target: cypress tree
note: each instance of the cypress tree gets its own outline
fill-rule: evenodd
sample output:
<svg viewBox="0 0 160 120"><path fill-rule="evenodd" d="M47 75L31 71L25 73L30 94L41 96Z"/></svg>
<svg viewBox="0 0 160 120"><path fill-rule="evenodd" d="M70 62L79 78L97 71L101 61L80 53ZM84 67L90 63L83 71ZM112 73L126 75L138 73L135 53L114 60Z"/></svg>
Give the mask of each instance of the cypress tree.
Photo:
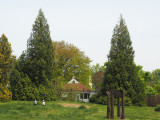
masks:
<svg viewBox="0 0 160 120"><path fill-rule="evenodd" d="M47 100L55 100L56 98L56 87L55 83L56 83L54 76L54 56L53 51L54 53L53 44L50 35L49 26L42 10L40 9L37 17L34 24L33 25L32 31L30 37L27 42L27 50L23 52L17 61L15 65L15 69L12 73L10 79L10 83L12 84L11 88L12 91L14 92L13 97L16 100L31 100L35 99L40 100L44 99ZM13 85L15 83L17 84Z"/></svg>
<svg viewBox="0 0 160 120"><path fill-rule="evenodd" d="M143 81L140 80L137 73L136 66L134 63L134 51L132 45L132 44L128 30L124 20L121 15L120 19L119 24L116 25L114 29L113 34L111 41L111 48L108 57L108 61L106 65L106 69L105 71L104 78L102 86L102 93L105 94L107 94L105 92L109 90L122 90L122 89L126 90L126 96L131 98L133 104L140 105L142 105L144 102L144 85Z"/></svg>
<svg viewBox="0 0 160 120"><path fill-rule="evenodd" d="M38 87L41 84L47 86L48 86L53 78L53 71L54 61L52 41L50 35L49 26L42 10L40 9L37 17L33 26L31 35L27 43L26 60L27 61L25 70L27 74L30 78L33 83Z"/></svg>

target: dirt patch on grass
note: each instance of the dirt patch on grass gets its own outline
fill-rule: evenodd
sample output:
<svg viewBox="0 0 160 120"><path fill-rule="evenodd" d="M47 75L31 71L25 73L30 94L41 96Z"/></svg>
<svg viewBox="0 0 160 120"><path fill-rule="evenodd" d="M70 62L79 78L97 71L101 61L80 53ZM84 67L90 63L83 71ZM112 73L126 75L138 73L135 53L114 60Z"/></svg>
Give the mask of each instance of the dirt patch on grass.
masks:
<svg viewBox="0 0 160 120"><path fill-rule="evenodd" d="M66 103L60 103L58 104L64 107L72 107L77 108L83 105L79 104L76 104ZM90 106L84 105L82 106L85 106L86 108L90 108Z"/></svg>

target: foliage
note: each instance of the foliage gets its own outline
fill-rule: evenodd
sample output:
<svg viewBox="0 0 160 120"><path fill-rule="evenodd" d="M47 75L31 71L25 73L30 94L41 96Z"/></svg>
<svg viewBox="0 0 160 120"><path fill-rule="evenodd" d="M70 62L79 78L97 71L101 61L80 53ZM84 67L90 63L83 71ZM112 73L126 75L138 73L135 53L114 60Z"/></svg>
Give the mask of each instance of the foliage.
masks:
<svg viewBox="0 0 160 120"><path fill-rule="evenodd" d="M12 99L12 93L9 91L10 90L1 84L0 85L0 101L5 102L13 100Z"/></svg>
<svg viewBox="0 0 160 120"><path fill-rule="evenodd" d="M54 57L53 52L54 50L52 45L52 41L50 35L49 26L42 10L40 9L37 17L33 26L31 35L27 42L27 50L21 54L15 66L15 70L11 75L10 79L11 85L11 89L13 93L13 98L16 100L31 100L35 99L35 98L39 100L43 99L50 100L54 100L56 99L56 95L57 93L56 88L58 85L58 81L55 81L54 74ZM16 85L13 84L17 83L16 84Z"/></svg>
<svg viewBox="0 0 160 120"><path fill-rule="evenodd" d="M91 68L92 74L95 74L96 72L103 71L105 70L105 66L100 66L97 62L97 64L92 66Z"/></svg>
<svg viewBox="0 0 160 120"><path fill-rule="evenodd" d="M16 100L31 100L36 99L36 98L35 94L36 96L38 92L38 90L36 90L36 86L32 83L28 76L23 74L24 73L20 73L18 70L14 69L11 74L10 77L10 82L12 94L13 99Z"/></svg>
<svg viewBox="0 0 160 120"><path fill-rule="evenodd" d="M148 86L146 86L146 97L156 96L158 94L156 90L152 87Z"/></svg>
<svg viewBox="0 0 160 120"><path fill-rule="evenodd" d="M26 60L26 66L25 68L27 73L26 73L30 78L33 83L38 87L41 84L48 86L50 82L54 82L50 80L54 79L53 78L54 62L53 50L52 41L50 37L49 24L48 26L47 21L41 9L40 9L37 17L33 26L32 32L30 37L27 43Z"/></svg>
<svg viewBox="0 0 160 120"><path fill-rule="evenodd" d="M160 105L158 105L155 109L155 111L160 111Z"/></svg>
<svg viewBox="0 0 160 120"><path fill-rule="evenodd" d="M75 99L74 98L74 94L70 92L69 94L68 92L67 101L74 101Z"/></svg>
<svg viewBox="0 0 160 120"><path fill-rule="evenodd" d="M92 103L98 103L97 100L97 95L93 95L89 98L89 102Z"/></svg>
<svg viewBox="0 0 160 120"><path fill-rule="evenodd" d="M92 78L93 87L95 90L95 91L99 93L101 89L101 85L103 80L104 74L105 66L100 66L97 62L97 64L92 66L91 68Z"/></svg>
<svg viewBox="0 0 160 120"><path fill-rule="evenodd" d="M54 41L56 42L53 42L54 51L55 63L55 74L57 77L61 76L64 81L65 79L65 83L71 80L72 77L75 76L77 80L86 86L89 87L89 84L90 68L89 69L90 59L83 53L85 52L80 51L77 47L71 44L66 43L63 41L57 42L59 41Z"/></svg>
<svg viewBox="0 0 160 120"><path fill-rule="evenodd" d="M99 96L99 98L97 102L99 103L97 104L101 104L106 105L107 103L107 96Z"/></svg>
<svg viewBox="0 0 160 120"><path fill-rule="evenodd" d="M147 71L148 72L144 72L144 81L148 83L146 84L151 86L152 76L152 74L151 73Z"/></svg>
<svg viewBox="0 0 160 120"><path fill-rule="evenodd" d="M152 87L153 86L159 82L160 80L160 69L157 69L153 71L152 74L153 79L152 83Z"/></svg>
<svg viewBox="0 0 160 120"><path fill-rule="evenodd" d="M124 97L125 105L126 106L132 106L132 102L131 98L127 97Z"/></svg>
<svg viewBox="0 0 160 120"><path fill-rule="evenodd" d="M103 80L104 75L104 71L98 71L100 72L96 72L92 77L92 82L94 86L95 90L95 91L99 93L101 89L101 85Z"/></svg>
<svg viewBox="0 0 160 120"><path fill-rule="evenodd" d="M0 81L3 85L7 85L8 83L8 76L11 71L12 70L15 59L15 56L12 55L11 44L10 45L7 38L3 33L0 39L0 62L1 60L0 67L0 74L1 72L0 77Z"/></svg>
<svg viewBox="0 0 160 120"><path fill-rule="evenodd" d="M154 88L157 92L158 93L160 94L160 80L158 83L154 85Z"/></svg>
<svg viewBox="0 0 160 120"><path fill-rule="evenodd" d="M38 91L39 89L39 96L40 94L39 98L40 100L44 99L48 101L55 101L56 99L56 92L57 94L55 87L54 86L50 86L50 88L49 88L46 86L40 85Z"/></svg>
<svg viewBox="0 0 160 120"><path fill-rule="evenodd" d="M54 88L50 89L45 86L41 85L38 86L40 87L36 87L34 84L27 75L23 75L25 74L19 72L18 70L14 69L11 74L10 78L11 90L13 94L13 96L12 94L14 100L30 100L30 101L35 99L39 100L43 100L44 99L49 101L50 100L55 100L56 96L52 93L56 91L54 91Z"/></svg>
<svg viewBox="0 0 160 120"><path fill-rule="evenodd" d="M160 69L157 69L153 71L152 74L152 81L150 82L150 86L154 88L159 94L160 92Z"/></svg>
<svg viewBox="0 0 160 120"><path fill-rule="evenodd" d="M0 39L0 101L6 102L7 101L12 99L12 98L11 94L12 95L8 88L9 86L9 75L13 67L13 65L15 60L15 56L12 55L11 45L8 41L7 37L3 34L2 35Z"/></svg>
<svg viewBox="0 0 160 120"><path fill-rule="evenodd" d="M133 104L136 105L142 105L144 104L145 92L145 84L143 80L141 80L141 79L137 72L137 67L134 63L134 52L127 27L124 20L121 15L119 25L118 23L114 29L113 34L111 41L111 47L110 52L108 56L108 61L106 64L106 68L102 85L102 93L103 95L107 94L105 92L109 90L122 90L122 89L126 90L126 96L130 98L131 98Z"/></svg>
<svg viewBox="0 0 160 120"><path fill-rule="evenodd" d="M91 103L95 103L100 104L107 105L107 96L104 96L100 95L102 96L98 95L91 95L93 96L89 98L89 102ZM132 100L130 98L126 97L124 97L124 100L125 106L131 106L132 104ZM114 97L114 105L117 105L117 97ZM121 99L120 98L120 100L121 100Z"/></svg>
<svg viewBox="0 0 160 120"><path fill-rule="evenodd" d="M143 82L144 80L145 85L146 83L146 88L145 89L146 93L144 94L146 94L146 98L153 96L151 97L156 96L157 96L159 92L160 88L159 90L160 87L158 86L160 85L158 81L159 80L154 80L154 77L152 76L156 76L156 75L155 74L157 74L157 75L157 77L155 78L159 78L158 77L158 70L157 70L156 69L153 73L151 73L147 71L147 72L142 70L142 66L137 66L137 72L139 77ZM157 72L156 73L155 71L157 71ZM158 82L155 82L156 81Z"/></svg>

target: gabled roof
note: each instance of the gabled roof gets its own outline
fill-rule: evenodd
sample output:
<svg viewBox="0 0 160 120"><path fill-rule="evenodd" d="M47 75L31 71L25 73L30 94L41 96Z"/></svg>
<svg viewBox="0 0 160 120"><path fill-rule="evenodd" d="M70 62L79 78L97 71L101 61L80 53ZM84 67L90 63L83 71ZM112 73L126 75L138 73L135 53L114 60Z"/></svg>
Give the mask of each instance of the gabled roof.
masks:
<svg viewBox="0 0 160 120"><path fill-rule="evenodd" d="M63 91L67 92L71 91L76 92L91 92L91 90L86 87L82 84L80 83L76 80L76 81L75 83L75 78L74 78L70 81L65 85L64 84ZM72 81L72 82L71 83L71 81Z"/></svg>
<svg viewBox="0 0 160 120"><path fill-rule="evenodd" d="M63 91L67 92L71 91L76 92L91 92L91 90L90 90L82 84L80 83L68 83L64 86Z"/></svg>

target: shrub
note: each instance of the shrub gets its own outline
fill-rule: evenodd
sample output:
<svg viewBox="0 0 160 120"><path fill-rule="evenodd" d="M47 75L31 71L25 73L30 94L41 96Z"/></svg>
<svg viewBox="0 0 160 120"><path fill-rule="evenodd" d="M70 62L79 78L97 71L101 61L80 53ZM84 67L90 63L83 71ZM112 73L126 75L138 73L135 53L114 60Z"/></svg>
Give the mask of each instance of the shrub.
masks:
<svg viewBox="0 0 160 120"><path fill-rule="evenodd" d="M106 105L107 103L107 96L100 96L98 100L98 104L101 104Z"/></svg>
<svg viewBox="0 0 160 120"><path fill-rule="evenodd" d="M94 103L106 105L107 103L107 96L103 96L93 95L93 96L89 98L89 102ZM125 102L125 106L131 106L132 105L132 101L131 98L127 97L124 97L124 102L125 100L124 104ZM117 105L117 99L118 98L114 97L114 105ZM120 103L122 99L120 97ZM110 102L111 102L111 101L110 100Z"/></svg>
<svg viewBox="0 0 160 120"><path fill-rule="evenodd" d="M125 105L126 106L131 106L132 104L132 100L130 98L126 97L124 97Z"/></svg>
<svg viewBox="0 0 160 120"><path fill-rule="evenodd" d="M68 92L68 96L66 100L69 101L74 101L75 99L74 98L74 94L70 92L69 94Z"/></svg>
<svg viewBox="0 0 160 120"><path fill-rule="evenodd" d="M160 95L158 96L153 96L146 98L146 102L147 106L156 107L158 103L159 105L160 103Z"/></svg>
<svg viewBox="0 0 160 120"><path fill-rule="evenodd" d="M155 109L155 111L160 111L160 105L158 105Z"/></svg>
<svg viewBox="0 0 160 120"><path fill-rule="evenodd" d="M97 95L93 95L89 98L89 102L94 103L96 103Z"/></svg>
<svg viewBox="0 0 160 120"><path fill-rule="evenodd" d="M0 101L5 102L12 100L12 94L8 89L8 87L7 89L4 85L3 87L1 83L0 86Z"/></svg>

